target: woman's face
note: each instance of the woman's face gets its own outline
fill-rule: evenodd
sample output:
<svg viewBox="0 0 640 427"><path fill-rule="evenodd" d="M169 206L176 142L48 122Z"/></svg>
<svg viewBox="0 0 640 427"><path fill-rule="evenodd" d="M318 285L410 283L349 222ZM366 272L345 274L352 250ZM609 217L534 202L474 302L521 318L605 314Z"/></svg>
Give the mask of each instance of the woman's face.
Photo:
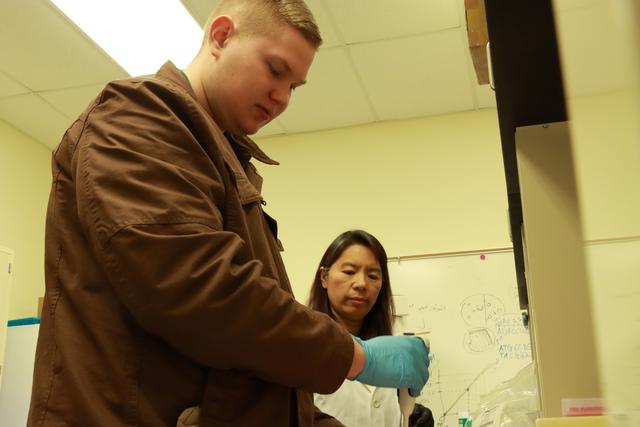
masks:
<svg viewBox="0 0 640 427"><path fill-rule="evenodd" d="M380 292L382 284L382 275L380 265L374 254L368 247L357 244L353 244L345 249L341 255L329 269L321 271L322 286L327 290L328 296L333 314L338 321L347 327L351 333L357 333L364 318L374 305Z"/></svg>

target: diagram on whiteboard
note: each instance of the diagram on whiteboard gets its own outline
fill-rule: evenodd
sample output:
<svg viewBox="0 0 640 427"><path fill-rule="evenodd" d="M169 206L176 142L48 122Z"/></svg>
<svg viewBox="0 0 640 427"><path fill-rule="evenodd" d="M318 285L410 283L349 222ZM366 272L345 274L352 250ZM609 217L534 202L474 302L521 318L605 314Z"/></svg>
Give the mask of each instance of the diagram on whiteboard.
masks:
<svg viewBox="0 0 640 427"><path fill-rule="evenodd" d="M477 294L468 297L463 300L460 305L460 315L467 325L472 326L465 334L463 340L463 346L469 352L482 352L490 350L495 344L495 322L498 316L502 315L505 311L505 306L501 299L494 295L490 294Z"/></svg>
<svg viewBox="0 0 640 427"><path fill-rule="evenodd" d="M461 316L469 326L479 327L488 326L493 326L497 317L505 312L505 307L503 302L496 296L489 294L477 294L464 299L461 304Z"/></svg>
<svg viewBox="0 0 640 427"><path fill-rule="evenodd" d="M483 352L488 350L492 348L495 344L495 338L493 333L490 329L486 328L475 328L467 331L463 339L463 344L466 350L470 352Z"/></svg>
<svg viewBox="0 0 640 427"><path fill-rule="evenodd" d="M513 377L518 371L531 362L531 348L529 332L523 324L519 306L513 256L512 252L484 254L485 256L464 254L459 256L438 257L397 262L389 261L389 271L393 293L402 296L398 299L401 315L395 319L395 333L412 332L428 338L431 344L430 380L417 401L430 408L441 426L452 427L457 425L457 411L471 412L477 405L481 396L487 393L500 383Z"/></svg>

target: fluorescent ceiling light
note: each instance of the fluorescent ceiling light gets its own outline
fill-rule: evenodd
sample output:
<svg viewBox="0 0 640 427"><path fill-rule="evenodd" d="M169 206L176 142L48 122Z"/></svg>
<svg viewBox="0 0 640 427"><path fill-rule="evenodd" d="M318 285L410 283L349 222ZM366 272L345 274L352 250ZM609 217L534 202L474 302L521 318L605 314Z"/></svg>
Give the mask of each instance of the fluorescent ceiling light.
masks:
<svg viewBox="0 0 640 427"><path fill-rule="evenodd" d="M179 68L184 68L193 58L199 49L203 34L202 30L179 0L50 0L60 10L132 76L155 73L165 61L170 60Z"/></svg>

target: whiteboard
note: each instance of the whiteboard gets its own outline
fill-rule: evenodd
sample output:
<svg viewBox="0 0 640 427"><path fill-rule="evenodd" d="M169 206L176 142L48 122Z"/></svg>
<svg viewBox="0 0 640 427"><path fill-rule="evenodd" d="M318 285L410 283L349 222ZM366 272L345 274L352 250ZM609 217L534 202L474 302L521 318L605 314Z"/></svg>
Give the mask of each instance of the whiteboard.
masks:
<svg viewBox="0 0 640 427"><path fill-rule="evenodd" d="M477 408L480 397L502 382L513 378L518 371L531 362L531 345L529 331L523 325L519 303L513 254L513 250L503 250L410 259L390 260L388 265L393 292L398 314L405 314L396 317L394 333L413 332L428 338L431 344L430 380L417 401L432 410L437 425L456 426L459 411L472 412ZM461 396L460 400L441 421L442 414Z"/></svg>

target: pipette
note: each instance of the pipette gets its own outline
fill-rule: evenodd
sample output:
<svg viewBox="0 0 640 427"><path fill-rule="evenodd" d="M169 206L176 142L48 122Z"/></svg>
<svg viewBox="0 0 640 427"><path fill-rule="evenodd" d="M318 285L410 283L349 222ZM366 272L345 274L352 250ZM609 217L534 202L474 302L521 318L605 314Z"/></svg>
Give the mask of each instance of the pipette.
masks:
<svg viewBox="0 0 640 427"><path fill-rule="evenodd" d="M409 427L409 418L413 411L415 406L415 402L416 398L411 396L407 388L399 389L398 397L399 399L399 405L401 414L400 427ZM427 338L422 338L425 344L428 349L430 348L430 344ZM416 334L409 332L405 332L403 335L415 336Z"/></svg>

